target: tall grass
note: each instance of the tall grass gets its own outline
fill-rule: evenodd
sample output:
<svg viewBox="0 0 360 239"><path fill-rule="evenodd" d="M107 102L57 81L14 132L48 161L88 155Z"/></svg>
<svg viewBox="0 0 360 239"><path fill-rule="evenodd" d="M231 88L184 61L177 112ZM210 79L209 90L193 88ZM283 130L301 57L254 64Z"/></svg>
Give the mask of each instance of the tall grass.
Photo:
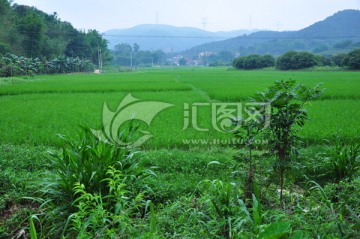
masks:
<svg viewBox="0 0 360 239"><path fill-rule="evenodd" d="M61 153L52 153L53 157L52 164L55 170L47 172L40 191L41 213L45 213L43 221L47 232L50 237L57 237L65 235L72 220L86 219L92 215L92 209L96 213L100 213L95 207L102 207L115 213L120 213L121 203L125 198L137 197L143 191L141 195L149 189L146 186L141 184L142 180L150 175L154 175L150 168L145 168L142 161L137 156L137 149L130 149L124 148L104 142L92 134L91 130L87 128L83 128L83 134L80 141L67 140L64 136L64 145ZM118 135L124 143L132 133Z"/></svg>

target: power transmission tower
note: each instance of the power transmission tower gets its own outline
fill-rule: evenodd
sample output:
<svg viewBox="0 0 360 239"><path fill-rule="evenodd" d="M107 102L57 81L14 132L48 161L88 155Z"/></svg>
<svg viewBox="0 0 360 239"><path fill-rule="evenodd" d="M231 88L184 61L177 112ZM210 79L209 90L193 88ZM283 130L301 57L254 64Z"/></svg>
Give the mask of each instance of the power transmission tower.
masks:
<svg viewBox="0 0 360 239"><path fill-rule="evenodd" d="M252 16L250 13L249 20L249 29L252 30Z"/></svg>
<svg viewBox="0 0 360 239"><path fill-rule="evenodd" d="M204 30L206 30L207 20L207 18L202 18L203 31Z"/></svg>

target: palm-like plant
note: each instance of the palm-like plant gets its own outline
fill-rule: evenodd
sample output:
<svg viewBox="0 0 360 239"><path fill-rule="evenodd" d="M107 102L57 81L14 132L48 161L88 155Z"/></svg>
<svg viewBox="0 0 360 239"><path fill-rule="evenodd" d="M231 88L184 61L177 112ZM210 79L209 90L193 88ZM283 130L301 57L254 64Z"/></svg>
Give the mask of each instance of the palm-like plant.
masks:
<svg viewBox="0 0 360 239"><path fill-rule="evenodd" d="M41 60L38 58L33 59L31 58L27 58L9 53L2 57L0 55L0 76L8 77L12 76L21 75L29 75L45 73L50 74L62 73L81 72L90 72L94 70L94 66L92 62L88 60L82 59L78 57L74 58L61 55L51 60L46 60L48 59Z"/></svg>

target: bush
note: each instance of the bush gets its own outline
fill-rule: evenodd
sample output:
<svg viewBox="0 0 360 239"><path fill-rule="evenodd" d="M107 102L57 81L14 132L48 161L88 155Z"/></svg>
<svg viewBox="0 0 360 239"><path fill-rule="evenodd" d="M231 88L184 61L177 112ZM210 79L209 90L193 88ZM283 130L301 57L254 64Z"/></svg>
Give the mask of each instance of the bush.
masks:
<svg viewBox="0 0 360 239"><path fill-rule="evenodd" d="M336 65L340 67L343 67L345 62L345 58L347 57L347 54L342 53L331 57L331 59L334 63Z"/></svg>
<svg viewBox="0 0 360 239"><path fill-rule="evenodd" d="M13 76L20 75L20 71L19 67L14 66L16 65L10 64L12 65L6 65L0 68L0 77L11 77Z"/></svg>
<svg viewBox="0 0 360 239"><path fill-rule="evenodd" d="M245 57L243 65L244 69L258 69L258 62L260 58L260 57L261 56L253 54L255 55L250 55Z"/></svg>
<svg viewBox="0 0 360 239"><path fill-rule="evenodd" d="M350 220L355 222L360 223L360 219L356 212L360 212L360 201L359 199L360 195L359 190L357 190L360 186L360 176L351 180L345 180L341 181L337 184L330 183L325 186L324 189L327 194L329 198L336 206L339 212Z"/></svg>
<svg viewBox="0 0 360 239"><path fill-rule="evenodd" d="M261 56L258 60L258 68L264 68L271 67L275 66L275 58L271 55L268 54L266 55Z"/></svg>
<svg viewBox="0 0 360 239"><path fill-rule="evenodd" d="M343 62L344 66L345 66L352 70L360 70L360 49L356 49L347 54L347 55L343 60Z"/></svg>
<svg viewBox="0 0 360 239"><path fill-rule="evenodd" d="M301 52L289 51L278 58L276 64L277 68L281 70L291 70L304 69L312 67L316 65L317 65L317 63L315 55L311 53L307 52Z"/></svg>
<svg viewBox="0 0 360 239"><path fill-rule="evenodd" d="M233 67L237 68L238 69L243 69L244 67L244 62L245 58L243 57L237 57L239 58L235 58L233 62Z"/></svg>
<svg viewBox="0 0 360 239"><path fill-rule="evenodd" d="M259 69L269 67L271 67L275 65L275 59L273 56L269 55L259 56L261 55L252 54L254 55L250 55L236 58L233 62L233 67L234 67L238 69Z"/></svg>
<svg viewBox="0 0 360 239"><path fill-rule="evenodd" d="M101 238L131 238L132 229L135 228L132 221L132 217L139 215L138 209L143 207L146 203L144 200L144 196L141 192L135 193L127 189L128 183L127 176L120 170L110 167L107 173L109 178L104 179L109 189L108 195L103 195L100 193L89 193L83 184L76 183L74 187L74 191L77 198L74 202L76 210L71 219L71 227L69 235L72 239L76 234L77 238L92 238L96 237Z"/></svg>
<svg viewBox="0 0 360 239"><path fill-rule="evenodd" d="M327 56L317 56L317 61L319 65L324 66L333 66L334 63L331 57Z"/></svg>
<svg viewBox="0 0 360 239"><path fill-rule="evenodd" d="M338 144L334 146L329 147L325 154L326 158L325 158L328 165L328 177L332 179L336 182L338 182L346 178L351 178L355 175L357 175L360 169L360 145L352 145L348 146L348 145L343 146Z"/></svg>
<svg viewBox="0 0 360 239"><path fill-rule="evenodd" d="M9 47L6 45L2 43L0 43L0 54L6 54L6 53L11 51Z"/></svg>
<svg viewBox="0 0 360 239"><path fill-rule="evenodd" d="M42 210L45 214L44 223L44 227L50 238L59 238L68 232L67 225L72 221L76 231L80 233L80 228L83 235L103 229L108 229L116 225L129 219L134 213L138 213L139 206L143 201L143 195L150 189L141 184L143 179L154 174L151 170L145 168L142 162L137 157L137 150L124 148L111 144L102 141L96 136L88 128L84 128L84 135L80 142L66 140L61 154L53 153L54 159L51 164L54 166L55 171L48 172L43 183L41 192ZM102 215L104 216L103 224L95 221ZM100 224L95 226L94 223ZM99 225L103 225L100 229Z"/></svg>

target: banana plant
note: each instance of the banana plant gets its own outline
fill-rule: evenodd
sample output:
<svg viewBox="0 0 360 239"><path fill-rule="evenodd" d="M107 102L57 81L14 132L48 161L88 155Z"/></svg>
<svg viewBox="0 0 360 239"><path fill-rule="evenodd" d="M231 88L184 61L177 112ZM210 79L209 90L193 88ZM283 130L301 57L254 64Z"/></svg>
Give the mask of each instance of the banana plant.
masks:
<svg viewBox="0 0 360 239"><path fill-rule="evenodd" d="M46 73L47 74L67 73L78 72L90 72L94 70L94 65L90 60L82 59L78 57L68 57L64 55L61 55L51 60L35 58L35 59L30 58L26 58L22 56L18 56L14 54L9 53L3 56L0 56L0 76L9 77L19 75L29 75Z"/></svg>

